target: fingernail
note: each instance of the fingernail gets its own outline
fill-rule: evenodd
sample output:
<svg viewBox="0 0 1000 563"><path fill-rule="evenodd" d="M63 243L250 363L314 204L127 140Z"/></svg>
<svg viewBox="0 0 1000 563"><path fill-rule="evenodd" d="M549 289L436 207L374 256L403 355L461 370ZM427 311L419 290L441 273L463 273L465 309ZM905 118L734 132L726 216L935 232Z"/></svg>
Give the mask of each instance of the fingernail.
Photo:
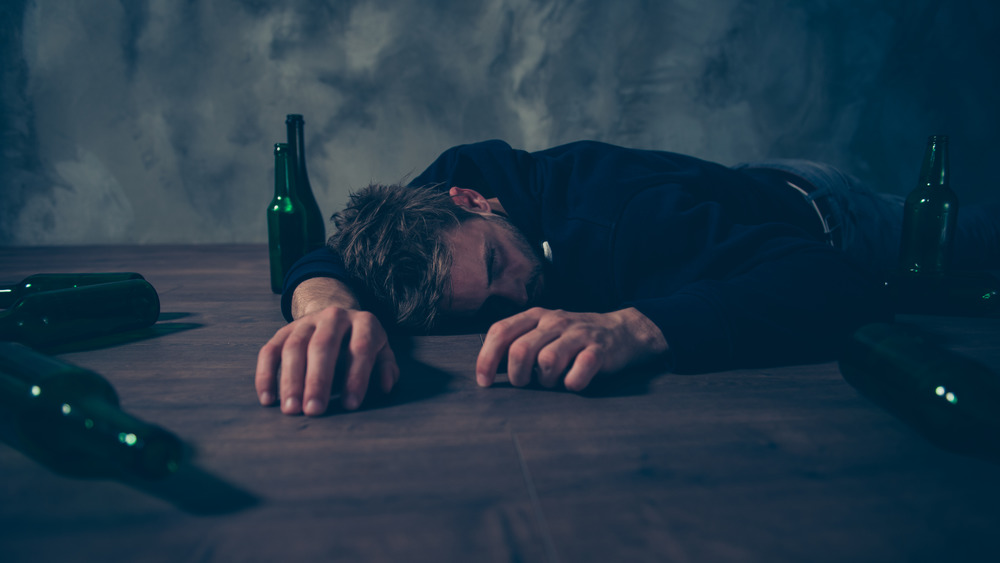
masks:
<svg viewBox="0 0 1000 563"><path fill-rule="evenodd" d="M265 391L265 392L260 393L259 398L260 403L265 406L269 405L273 402L273 398L270 393Z"/></svg>
<svg viewBox="0 0 1000 563"><path fill-rule="evenodd" d="M323 407L318 399L312 399L307 402L305 410L306 414L315 415L322 414Z"/></svg>
<svg viewBox="0 0 1000 563"><path fill-rule="evenodd" d="M488 378L486 375L481 373L477 373L476 377L478 385L482 387L489 387Z"/></svg>
<svg viewBox="0 0 1000 563"><path fill-rule="evenodd" d="M346 394L343 400L343 404L346 409L351 410L357 409L360 403L359 399L356 395L352 394Z"/></svg>
<svg viewBox="0 0 1000 563"><path fill-rule="evenodd" d="M284 411L291 413L297 412L299 408L299 401L293 397L288 397L284 403Z"/></svg>

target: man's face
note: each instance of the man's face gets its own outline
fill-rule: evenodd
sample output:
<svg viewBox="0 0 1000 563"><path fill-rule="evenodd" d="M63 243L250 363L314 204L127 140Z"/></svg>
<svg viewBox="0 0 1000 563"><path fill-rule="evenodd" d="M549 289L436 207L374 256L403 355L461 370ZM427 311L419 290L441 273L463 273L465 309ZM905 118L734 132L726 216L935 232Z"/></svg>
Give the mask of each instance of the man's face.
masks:
<svg viewBox="0 0 1000 563"><path fill-rule="evenodd" d="M543 271L541 259L523 234L507 220L499 215L488 214L481 218L470 219L444 233L444 238L452 253L451 288L444 298L442 310L445 314L464 317L477 316L500 318L525 309L537 303L543 291Z"/></svg>

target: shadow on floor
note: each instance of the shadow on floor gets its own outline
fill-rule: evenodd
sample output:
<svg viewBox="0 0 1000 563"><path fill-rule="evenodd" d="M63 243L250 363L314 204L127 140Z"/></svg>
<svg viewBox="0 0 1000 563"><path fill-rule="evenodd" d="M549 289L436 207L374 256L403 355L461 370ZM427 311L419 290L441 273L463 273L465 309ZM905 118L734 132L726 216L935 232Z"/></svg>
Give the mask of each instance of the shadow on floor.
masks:
<svg viewBox="0 0 1000 563"><path fill-rule="evenodd" d="M47 346L40 346L36 348L41 352L52 355L106 349L132 343L166 336L180 332L200 328L205 325L197 323L159 322L151 326L145 328L116 333L99 337L78 340ZM187 313L179 313L178 315L187 316ZM161 315L161 320L165 317Z"/></svg>

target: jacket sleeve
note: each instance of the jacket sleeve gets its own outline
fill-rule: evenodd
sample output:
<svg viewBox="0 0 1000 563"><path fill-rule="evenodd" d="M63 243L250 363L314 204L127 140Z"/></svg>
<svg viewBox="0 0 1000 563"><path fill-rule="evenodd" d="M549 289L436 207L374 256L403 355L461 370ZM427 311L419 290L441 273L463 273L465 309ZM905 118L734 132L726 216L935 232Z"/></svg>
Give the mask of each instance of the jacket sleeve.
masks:
<svg viewBox="0 0 1000 563"><path fill-rule="evenodd" d="M886 319L890 315L882 284L850 262L845 254L787 224L771 223L753 225L729 224L719 204L702 204L671 215L670 220L656 216L658 207L645 200L629 205L616 239L618 267L632 275L623 287L624 305L637 308L660 328L670 348L670 368L678 372L701 372L753 366L811 362L832 359L848 336L863 324Z"/></svg>
<svg viewBox="0 0 1000 563"><path fill-rule="evenodd" d="M701 372L743 367L807 362L833 358L847 336L865 323L886 320L885 300L879 299L879 287L836 256L822 248L799 248L775 261L763 263L747 272L723 280L703 280L692 283L665 297L639 299L625 304L635 307L659 327L670 347L672 369L679 372Z"/></svg>

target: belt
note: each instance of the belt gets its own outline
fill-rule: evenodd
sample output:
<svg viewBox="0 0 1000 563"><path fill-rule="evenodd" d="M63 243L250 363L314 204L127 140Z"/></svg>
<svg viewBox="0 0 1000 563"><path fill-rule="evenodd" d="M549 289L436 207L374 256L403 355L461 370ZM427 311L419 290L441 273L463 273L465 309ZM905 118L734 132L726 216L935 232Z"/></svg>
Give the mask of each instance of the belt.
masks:
<svg viewBox="0 0 1000 563"><path fill-rule="evenodd" d="M787 185L801 193L806 200L814 209L822 225L825 239L828 244L835 246L833 238L832 230L827 219L831 214L832 210L824 197L816 197L813 195L817 190L814 185L800 178L796 177L796 183L790 180L786 180Z"/></svg>
<svg viewBox="0 0 1000 563"><path fill-rule="evenodd" d="M836 246L834 234L828 219L834 215L833 210L827 197L823 194L818 193L819 189L813 184L801 176L782 169L774 168L755 167L749 169L755 172L762 172L776 177L800 194L814 210L823 230L825 241L832 246Z"/></svg>

